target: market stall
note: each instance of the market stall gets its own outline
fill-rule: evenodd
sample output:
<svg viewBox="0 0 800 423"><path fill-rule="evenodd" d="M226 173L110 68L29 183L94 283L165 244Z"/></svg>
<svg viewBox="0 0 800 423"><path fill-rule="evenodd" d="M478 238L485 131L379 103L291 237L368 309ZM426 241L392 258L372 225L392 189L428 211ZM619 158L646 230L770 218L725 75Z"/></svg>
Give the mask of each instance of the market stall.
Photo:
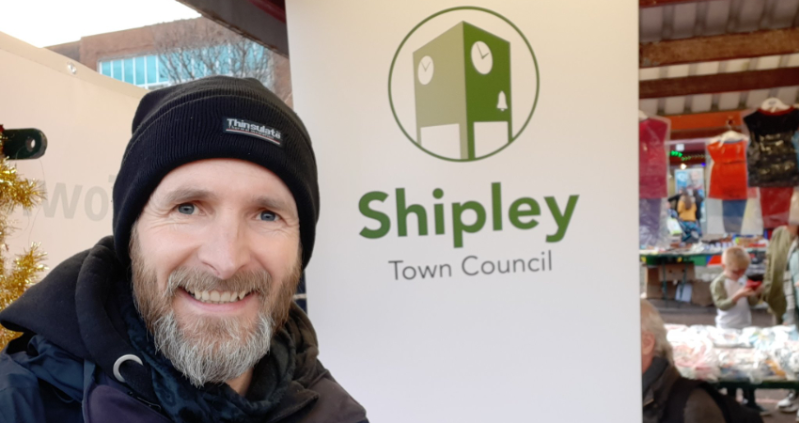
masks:
<svg viewBox="0 0 800 423"><path fill-rule="evenodd" d="M798 389L798 332L794 326L778 326L766 328L751 327L740 330L721 329L711 326L699 326L667 325L667 337L673 348L675 365L684 377L707 381L720 388L794 389Z"/></svg>

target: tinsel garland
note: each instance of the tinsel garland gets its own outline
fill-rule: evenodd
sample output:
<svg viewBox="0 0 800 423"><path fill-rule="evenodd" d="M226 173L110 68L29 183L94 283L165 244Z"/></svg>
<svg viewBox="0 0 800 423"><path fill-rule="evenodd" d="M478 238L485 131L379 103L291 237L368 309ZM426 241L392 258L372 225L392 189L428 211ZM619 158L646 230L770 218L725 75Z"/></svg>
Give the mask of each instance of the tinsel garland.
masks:
<svg viewBox="0 0 800 423"><path fill-rule="evenodd" d="M37 205L44 197L43 187L36 181L18 177L16 166L11 166L5 156L0 155L0 312L24 293L26 289L37 281L37 275L47 269L42 263L46 253L41 250L38 244L34 244L26 251L15 258L11 270L7 269L6 254L9 250L6 239L12 229L9 218L14 209L19 206L26 210L30 210ZM6 329L0 326L0 349L4 348L9 342L21 334ZM2 151L3 129L0 125L0 151Z"/></svg>

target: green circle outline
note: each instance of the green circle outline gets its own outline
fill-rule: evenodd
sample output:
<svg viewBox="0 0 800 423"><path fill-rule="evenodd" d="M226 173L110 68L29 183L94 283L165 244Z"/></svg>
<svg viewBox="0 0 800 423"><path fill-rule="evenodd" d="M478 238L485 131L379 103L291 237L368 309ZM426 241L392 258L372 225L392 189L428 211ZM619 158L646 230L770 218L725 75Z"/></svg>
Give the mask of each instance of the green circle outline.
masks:
<svg viewBox="0 0 800 423"><path fill-rule="evenodd" d="M394 118L398 126L409 141L418 148L424 152L434 157L444 160L454 162L472 162L482 160L492 156L502 151L513 143L526 128L532 117L538 102L540 82L540 77L537 60L534 52L529 42L520 29L512 22L498 13L488 9L474 6L461 6L442 10L428 17L415 26L404 38L398 47L390 65L388 84L388 91L390 106ZM400 51L410 36L419 28L428 21L440 15L457 10L473 10L487 13L495 16L504 21L517 31L525 43L533 59L536 73L536 91L533 106L525 122L518 132L514 135L509 143L502 147L486 155L472 159L455 159L438 155L424 148L408 134L397 116L393 103L391 83L395 64Z"/></svg>

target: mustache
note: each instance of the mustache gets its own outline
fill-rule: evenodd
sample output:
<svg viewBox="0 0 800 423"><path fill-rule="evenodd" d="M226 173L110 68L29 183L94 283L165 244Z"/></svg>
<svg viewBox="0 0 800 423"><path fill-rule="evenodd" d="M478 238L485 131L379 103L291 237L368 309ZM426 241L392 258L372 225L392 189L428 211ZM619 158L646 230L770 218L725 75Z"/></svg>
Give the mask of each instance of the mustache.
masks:
<svg viewBox="0 0 800 423"><path fill-rule="evenodd" d="M164 295L168 297L173 297L179 288L192 292L209 291L215 290L219 291L250 292L261 294L263 299L266 297L273 283L271 275L266 271L242 271L235 274L230 278L226 279L220 279L205 271L183 267L177 269L170 274Z"/></svg>

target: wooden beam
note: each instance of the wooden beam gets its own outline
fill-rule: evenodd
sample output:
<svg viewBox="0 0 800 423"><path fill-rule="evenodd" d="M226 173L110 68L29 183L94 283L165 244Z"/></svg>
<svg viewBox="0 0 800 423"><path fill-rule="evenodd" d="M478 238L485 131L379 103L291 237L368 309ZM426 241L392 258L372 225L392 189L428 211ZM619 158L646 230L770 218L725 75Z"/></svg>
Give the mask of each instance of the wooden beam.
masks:
<svg viewBox="0 0 800 423"><path fill-rule="evenodd" d="M662 6L666 6L684 3L695 3L705 1L713 1L711 0L639 0L639 4L640 8L655 7Z"/></svg>
<svg viewBox="0 0 800 423"><path fill-rule="evenodd" d="M670 121L670 140L683 140L709 138L717 136L728 130L734 130L740 132L744 132L744 123L741 115L749 109L739 109L726 111L662 116Z"/></svg>
<svg viewBox="0 0 800 423"><path fill-rule="evenodd" d="M257 7L276 19L285 24L286 23L285 2L284 0L249 0L249 2L253 4Z"/></svg>
<svg viewBox="0 0 800 423"><path fill-rule="evenodd" d="M746 109L739 109L735 110L715 112L697 113L677 115L668 115L663 117L671 120L670 128L674 131L680 131L699 130L707 128L726 127L727 125L738 126L743 125L742 114Z"/></svg>
<svg viewBox="0 0 800 423"><path fill-rule="evenodd" d="M640 44L640 68L644 68L687 63L716 61L774 55L792 54L798 52L798 37L800 33L797 27L784 29L760 31L750 33L732 34L676 40L661 41L652 43Z"/></svg>
<svg viewBox="0 0 800 423"><path fill-rule="evenodd" d="M693 95L755 90L794 86L798 86L798 67L787 68L696 76L640 81L640 99L645 99Z"/></svg>

